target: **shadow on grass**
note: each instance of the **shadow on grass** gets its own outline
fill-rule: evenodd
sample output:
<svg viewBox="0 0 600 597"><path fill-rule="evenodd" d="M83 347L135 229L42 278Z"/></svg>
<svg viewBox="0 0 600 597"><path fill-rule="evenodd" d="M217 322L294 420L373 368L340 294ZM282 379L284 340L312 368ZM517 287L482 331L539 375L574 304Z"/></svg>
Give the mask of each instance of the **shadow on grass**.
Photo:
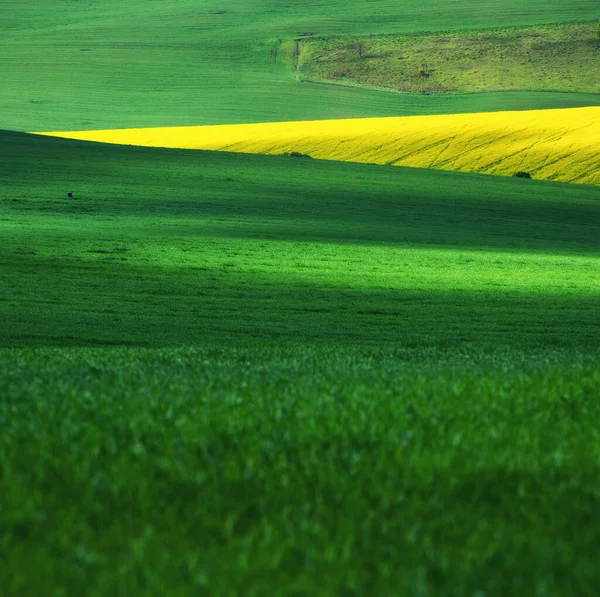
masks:
<svg viewBox="0 0 600 597"><path fill-rule="evenodd" d="M282 158L255 155L114 146L4 132L0 137L1 173L7 183L0 190L0 202L9 217L73 217L73 229L93 227L110 217L116 229L139 224L157 234L203 235L346 243L392 243L470 248L489 248L597 254L600 219L600 188L594 187L429 170ZM67 192L73 192L74 198L67 198Z"/></svg>
<svg viewBox="0 0 600 597"><path fill-rule="evenodd" d="M21 272L12 287L10 296L0 301L0 318L11 323L0 332L0 347L113 345L160 346L196 345L208 342L279 341L327 341L377 343L397 343L407 346L449 346L472 342L526 346L572 346L593 347L600 344L600 320L597 314L597 295L560 292L488 290L450 289L367 289L302 281L291 276L227 273L216 278L192 268L169 269L120 263L115 265L47 265Z"/></svg>

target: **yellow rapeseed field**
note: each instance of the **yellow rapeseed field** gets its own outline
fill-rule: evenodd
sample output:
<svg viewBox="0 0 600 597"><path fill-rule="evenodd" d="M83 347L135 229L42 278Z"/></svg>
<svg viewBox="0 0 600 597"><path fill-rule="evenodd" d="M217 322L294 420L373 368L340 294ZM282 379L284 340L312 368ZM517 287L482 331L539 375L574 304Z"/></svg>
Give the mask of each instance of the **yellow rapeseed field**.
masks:
<svg viewBox="0 0 600 597"><path fill-rule="evenodd" d="M62 137L131 145L214 150L267 154L302 153L314 158L475 172L502 175L513 175L520 170L530 172L533 178L592 184L600 184L600 107L583 108L422 116L288 122L251 124L40 133Z"/></svg>

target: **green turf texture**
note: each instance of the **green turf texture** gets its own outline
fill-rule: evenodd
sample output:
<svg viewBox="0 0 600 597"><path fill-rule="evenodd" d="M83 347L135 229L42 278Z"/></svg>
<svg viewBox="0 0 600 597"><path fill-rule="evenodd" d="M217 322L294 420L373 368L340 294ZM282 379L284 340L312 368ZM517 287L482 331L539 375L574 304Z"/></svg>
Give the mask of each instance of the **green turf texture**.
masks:
<svg viewBox="0 0 600 597"><path fill-rule="evenodd" d="M426 96L408 96L297 82L294 70L294 40L303 33L330 34L406 33L590 20L598 17L596 0L574 0L549 3L545 0L528 1L526 10L517 3L486 0L371 2L348 0L290 2L257 0L233 0L223 3L193 0L76 2L68 0L26 2L6 0L0 21L0 56L2 60L2 84L0 88L0 128L28 131L210 124L464 112L599 105L598 94L502 93L439 99Z"/></svg>
<svg viewBox="0 0 600 597"><path fill-rule="evenodd" d="M598 187L423 170L262 156L111 146L5 132L0 135L0 276L0 487L0 593L11 595L266 595L456 595L592 595L600 580L598 508L600 339L597 229L600 217Z"/></svg>
<svg viewBox="0 0 600 597"><path fill-rule="evenodd" d="M3 352L0 373L0 482L0 588L5 596L251 596L469 596L542 595L553 597L594 595L600 581L598 462L600 458L599 355L558 349L526 351L498 349L483 354L466 348L447 350L307 346L279 347L271 341L264 346L172 349L28 349Z"/></svg>

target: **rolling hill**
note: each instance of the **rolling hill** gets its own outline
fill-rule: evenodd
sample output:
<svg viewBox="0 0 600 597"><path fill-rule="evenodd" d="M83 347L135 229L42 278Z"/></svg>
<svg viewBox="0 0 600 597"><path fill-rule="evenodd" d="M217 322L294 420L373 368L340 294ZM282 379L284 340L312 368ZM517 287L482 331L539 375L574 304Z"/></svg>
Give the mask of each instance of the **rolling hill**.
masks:
<svg viewBox="0 0 600 597"><path fill-rule="evenodd" d="M588 0L549 3L542 0L528 1L526 10L513 3L469 0L410 2L384 2L306 0L299 2L252 0L207 1L177 0L86 3L66 0L51 0L42 3L10 2L0 22L0 55L4 56L0 92L0 128L17 130L72 130L325 119L585 106L599 104L598 95L519 92L443 98L389 94L297 82L293 67L295 39L304 34L404 33L590 20L598 17L596 1Z"/></svg>
<svg viewBox="0 0 600 597"><path fill-rule="evenodd" d="M456 341L485 341L495 344L553 341L594 343L598 340L592 314L598 290L596 263L599 196L597 187L481 176L471 174L254 155L117 146L13 133L2 133L2 208L4 287L1 317L12 324L3 330L3 346L38 344L111 344L172 345L216 342L221 338L351 338L355 341L445 343L450 336Z"/></svg>
<svg viewBox="0 0 600 597"><path fill-rule="evenodd" d="M597 583L599 530L595 524L599 410L598 239L600 200L597 187L429 170L256 155L119 146L4 132L0 134L0 322L0 497L1 593L32 597L47 594L103 596L220 594L323 595L445 594L502 596L512 594L583 595Z"/></svg>
<svg viewBox="0 0 600 597"><path fill-rule="evenodd" d="M387 154L392 123L409 136L411 155L423 165L478 168L468 143L481 143L481 161L505 143L516 157L555 179L576 168L569 180L595 182L598 94L511 92L440 96L412 95L298 82L296 68L297 40L323 36L473 31L597 19L597 1L353 0L48 0L41 2L8 0L2 4L0 26L0 236L0 594L24 597L155 597L264 597L505 596L590 597L600 585L599 467L600 451L599 188L591 185L273 155L105 144L14 131L109 131L110 135L174 135L173 130L115 131L128 128L221 125L176 132L177 142L196 143L199 132L219 135L217 149L291 153L302 146L316 157L360 158L357 147L375 161L375 135L388 163L401 159ZM434 123L431 149L417 145L427 122ZM531 147L549 129L547 156ZM326 126L322 144L300 132ZM573 154L573 144L583 156L576 164L555 158ZM485 124L468 137L465 121ZM543 108L577 108L583 111L533 112Z"/></svg>
<svg viewBox="0 0 600 597"><path fill-rule="evenodd" d="M370 119L362 119L260 124L64 132L44 133L60 137L120 144L272 154L298 154L323 159L453 170L511 176L524 171L537 178L600 185L600 157L597 149L600 136L600 107L588 108Z"/></svg>

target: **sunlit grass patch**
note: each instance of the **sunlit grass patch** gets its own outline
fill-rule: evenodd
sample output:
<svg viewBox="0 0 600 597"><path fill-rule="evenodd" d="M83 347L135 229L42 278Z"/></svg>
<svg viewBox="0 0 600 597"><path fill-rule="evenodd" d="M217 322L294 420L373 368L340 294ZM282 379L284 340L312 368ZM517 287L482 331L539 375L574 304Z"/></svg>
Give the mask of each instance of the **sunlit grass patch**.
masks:
<svg viewBox="0 0 600 597"><path fill-rule="evenodd" d="M89 344L135 344L161 346L246 338L331 338L415 344L449 342L597 344L595 308L600 291L597 271L598 187L480 176L471 174L272 156L107 145L21 134L4 134L2 173L9 184L0 191L5 279L0 309L7 325L1 339L5 346L28 346L34 337L54 345Z"/></svg>

